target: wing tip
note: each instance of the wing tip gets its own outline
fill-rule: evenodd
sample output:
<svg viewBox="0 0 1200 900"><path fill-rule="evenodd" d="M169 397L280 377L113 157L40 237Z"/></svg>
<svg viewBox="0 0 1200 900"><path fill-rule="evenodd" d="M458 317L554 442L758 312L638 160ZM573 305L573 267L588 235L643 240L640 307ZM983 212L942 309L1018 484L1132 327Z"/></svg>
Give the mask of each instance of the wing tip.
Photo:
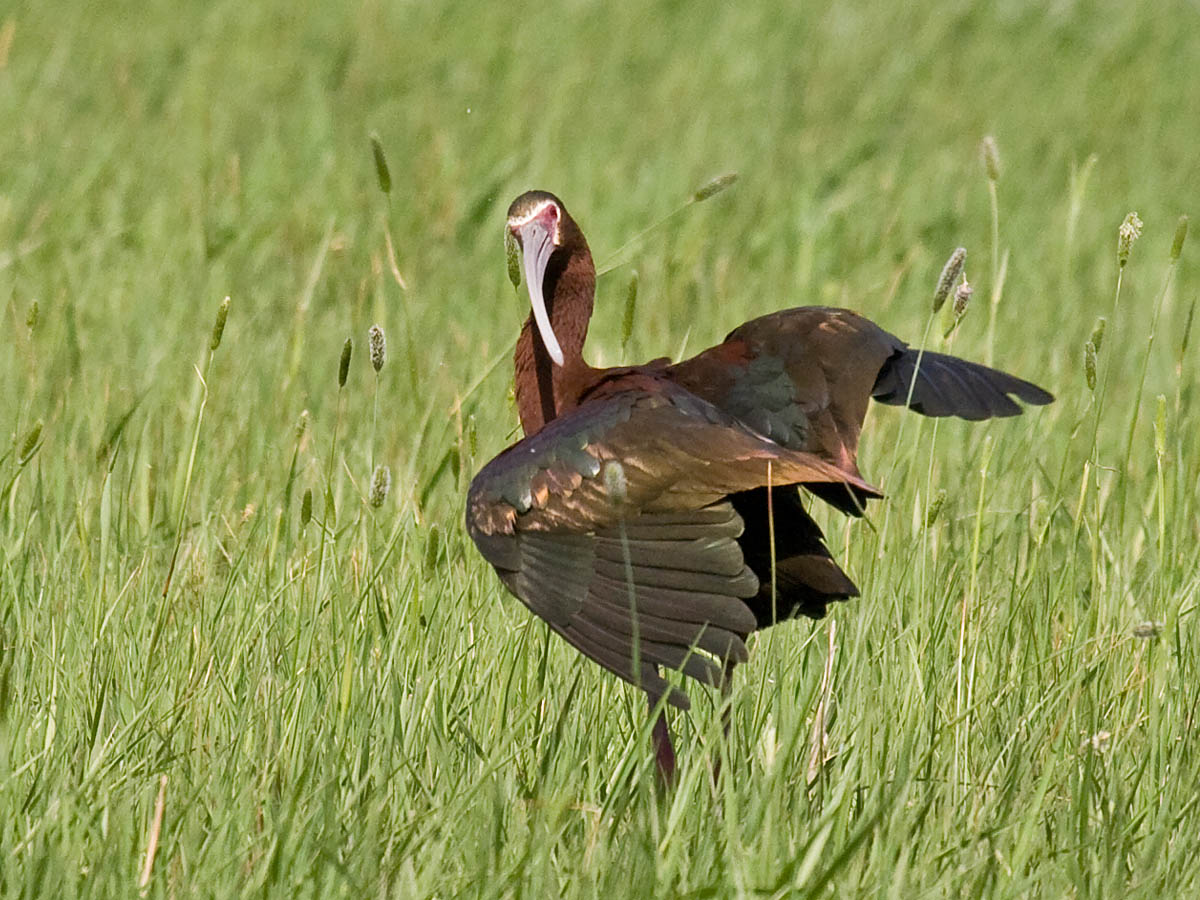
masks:
<svg viewBox="0 0 1200 900"><path fill-rule="evenodd" d="M1054 402L1054 395L1033 383L998 369L946 354L907 348L882 369L872 394L877 401L890 405L906 406L919 414L936 418L953 416L969 421L1014 417L1023 413L1024 409L1017 401L1033 406L1043 406Z"/></svg>
<svg viewBox="0 0 1200 900"><path fill-rule="evenodd" d="M689 711L691 707L690 697L681 690L671 685L667 685L665 690L657 689L643 688L653 704L657 704L664 696L667 704L679 711Z"/></svg>
<svg viewBox="0 0 1200 900"><path fill-rule="evenodd" d="M1055 402L1055 395L1037 385L1030 382L1022 382L1023 387L1022 391L1014 392L1019 399L1028 404L1036 406L1044 406Z"/></svg>

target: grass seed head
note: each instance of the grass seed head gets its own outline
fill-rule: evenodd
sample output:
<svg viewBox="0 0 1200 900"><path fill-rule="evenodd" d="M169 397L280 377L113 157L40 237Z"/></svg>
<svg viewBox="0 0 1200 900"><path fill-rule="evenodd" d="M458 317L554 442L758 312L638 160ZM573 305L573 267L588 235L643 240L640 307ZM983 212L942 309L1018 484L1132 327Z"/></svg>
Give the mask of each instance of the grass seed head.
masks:
<svg viewBox="0 0 1200 900"><path fill-rule="evenodd" d="M702 202L713 197L725 190L736 182L738 177L737 173L731 172L719 176L709 181L694 193L693 198L695 202Z"/></svg>
<svg viewBox="0 0 1200 900"><path fill-rule="evenodd" d="M1180 344L1180 348L1178 358L1178 365L1182 368L1182 363L1187 353L1197 300L1193 299L1187 315Z"/></svg>
<svg viewBox="0 0 1200 900"><path fill-rule="evenodd" d="M1098 317L1091 334L1090 341L1094 346L1095 351L1098 355L1101 349L1103 340L1105 333L1107 321L1105 317Z"/></svg>
<svg viewBox="0 0 1200 900"><path fill-rule="evenodd" d="M381 142L377 134L372 132L370 138L377 178L380 188L385 194L389 194L391 187L391 178L389 169Z"/></svg>
<svg viewBox="0 0 1200 900"><path fill-rule="evenodd" d="M974 290L968 281L964 278L955 291L953 309L956 319L961 319L965 314Z"/></svg>
<svg viewBox="0 0 1200 900"><path fill-rule="evenodd" d="M507 273L514 290L519 291L521 280L521 266L520 251L516 239L506 227L505 234L505 244Z"/></svg>
<svg viewBox="0 0 1200 900"><path fill-rule="evenodd" d="M933 300L933 312L937 313L941 309L962 272L965 262L966 250L962 247L955 249L945 264L937 283Z"/></svg>
<svg viewBox="0 0 1200 900"><path fill-rule="evenodd" d="M210 352L215 352L218 348L222 339L231 300L229 296L226 296L220 305L217 313L212 332L210 342Z"/></svg>
<svg viewBox="0 0 1200 900"><path fill-rule="evenodd" d="M1141 640L1152 640L1158 638L1162 631L1164 626L1162 622L1154 621L1146 621L1137 624L1133 627L1132 632L1133 636Z"/></svg>
<svg viewBox="0 0 1200 900"><path fill-rule="evenodd" d="M1128 261L1132 247L1142 232L1143 224L1137 213L1133 211L1126 216L1119 228L1118 235L1118 259L1119 265L1122 269Z"/></svg>
<svg viewBox="0 0 1200 900"><path fill-rule="evenodd" d="M995 139L992 135L984 136L981 146L981 151L986 174L990 181L997 182L1000 176L1000 162L998 148Z"/></svg>
<svg viewBox="0 0 1200 900"><path fill-rule="evenodd" d="M1085 379L1089 391L1094 391L1097 383L1097 348L1093 341L1089 341L1085 344L1084 353L1084 361Z"/></svg>
<svg viewBox="0 0 1200 900"><path fill-rule="evenodd" d="M353 346L352 338L347 338L344 344L340 358L338 376L338 384L339 390L346 385Z"/></svg>
<svg viewBox="0 0 1200 900"><path fill-rule="evenodd" d="M306 408L300 415L295 428L295 437L298 442L302 440L306 432L310 416L309 412Z"/></svg>
<svg viewBox="0 0 1200 900"><path fill-rule="evenodd" d="M381 464L376 467L372 476L369 498L370 505L377 509L383 506L390 491L391 483L391 475L389 466Z"/></svg>
<svg viewBox="0 0 1200 900"><path fill-rule="evenodd" d="M379 373L386 360L386 337L381 325L376 324L370 327L368 334L369 342L369 353L371 364L375 372Z"/></svg>
<svg viewBox="0 0 1200 900"><path fill-rule="evenodd" d="M425 550L424 563L426 570L432 570L436 565L441 545L439 526L435 523L429 527Z"/></svg>
<svg viewBox="0 0 1200 900"><path fill-rule="evenodd" d="M35 329L39 318L39 302L35 299L31 301L26 318L26 326L31 331Z"/></svg>
<svg viewBox="0 0 1200 900"><path fill-rule="evenodd" d="M1173 262L1179 259L1187 235L1189 220L1188 215L1181 215L1178 221L1170 253L1170 258Z"/></svg>
<svg viewBox="0 0 1200 900"><path fill-rule="evenodd" d="M18 466L23 466L27 464L36 452L40 444L40 440L43 429L43 421L39 418L26 434L21 444L17 459Z"/></svg>
<svg viewBox="0 0 1200 900"><path fill-rule="evenodd" d="M639 284L639 273L633 269L627 290L626 301L622 323L621 336L621 343L622 349L626 347L631 336L634 322Z"/></svg>
<svg viewBox="0 0 1200 900"><path fill-rule="evenodd" d="M311 488L305 490L301 503L300 516L300 524L302 529L306 528L312 518L313 506L313 497Z"/></svg>
<svg viewBox="0 0 1200 900"><path fill-rule="evenodd" d="M951 310L950 321L943 334L943 338L947 338L957 329L968 309L970 300L973 294L974 290L968 280L964 277L955 292Z"/></svg>
<svg viewBox="0 0 1200 900"><path fill-rule="evenodd" d="M935 524L943 509L947 497L947 493L945 489L939 489L937 493L930 504L926 514L926 527L931 527Z"/></svg>

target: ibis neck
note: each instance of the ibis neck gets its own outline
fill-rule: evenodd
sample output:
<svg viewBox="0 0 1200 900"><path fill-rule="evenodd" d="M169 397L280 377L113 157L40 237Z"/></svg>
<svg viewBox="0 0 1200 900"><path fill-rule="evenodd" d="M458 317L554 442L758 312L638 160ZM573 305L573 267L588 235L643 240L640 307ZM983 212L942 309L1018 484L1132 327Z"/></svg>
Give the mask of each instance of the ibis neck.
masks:
<svg viewBox="0 0 1200 900"><path fill-rule="evenodd" d="M553 364L531 315L523 325L514 355L516 400L523 429L526 434L533 434L558 415L574 407L581 393L590 384L594 370L584 362L582 352L593 307L595 288L595 268L586 244L582 250L555 254L549 262L544 281L544 295L550 322L563 354L563 366Z"/></svg>

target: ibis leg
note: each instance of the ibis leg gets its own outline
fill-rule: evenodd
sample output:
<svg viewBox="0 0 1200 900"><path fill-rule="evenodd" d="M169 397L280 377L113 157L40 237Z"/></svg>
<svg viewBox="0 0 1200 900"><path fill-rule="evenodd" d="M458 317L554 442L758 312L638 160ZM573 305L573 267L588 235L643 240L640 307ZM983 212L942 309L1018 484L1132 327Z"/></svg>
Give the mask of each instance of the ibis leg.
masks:
<svg viewBox="0 0 1200 900"><path fill-rule="evenodd" d="M665 709L656 711L657 702L652 696L649 700L650 713L655 719L651 736L659 775L662 782L669 786L674 782L676 767L676 758L666 716Z"/></svg>

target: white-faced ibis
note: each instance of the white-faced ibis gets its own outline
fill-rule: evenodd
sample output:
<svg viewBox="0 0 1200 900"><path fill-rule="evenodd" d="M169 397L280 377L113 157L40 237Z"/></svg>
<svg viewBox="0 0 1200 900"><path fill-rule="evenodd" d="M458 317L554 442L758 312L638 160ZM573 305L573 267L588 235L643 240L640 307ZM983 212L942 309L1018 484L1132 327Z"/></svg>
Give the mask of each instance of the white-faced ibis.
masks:
<svg viewBox="0 0 1200 900"><path fill-rule="evenodd" d="M870 398L923 413L977 420L1021 413L1015 398L1036 405L1052 402L1050 393L1012 375L946 355L917 351L866 319L844 308L804 307L778 311L738 326L722 343L682 362L602 369L589 367L581 355L592 311L596 274L587 241L559 199L537 190L518 197L509 208L507 227L516 245L532 308L515 350L516 397L525 437L489 462L471 483L465 519L470 534L505 586L577 650L647 693L652 710L664 696L670 705L687 709L688 697L659 674L663 666L709 684L724 683L734 664L746 661L748 634L797 615L821 618L829 602L858 596L858 589L832 558L820 530L806 511L799 488L854 516L879 492L863 480L856 465L857 440ZM659 768L669 781L676 763L665 718L659 716L653 731Z"/></svg>

